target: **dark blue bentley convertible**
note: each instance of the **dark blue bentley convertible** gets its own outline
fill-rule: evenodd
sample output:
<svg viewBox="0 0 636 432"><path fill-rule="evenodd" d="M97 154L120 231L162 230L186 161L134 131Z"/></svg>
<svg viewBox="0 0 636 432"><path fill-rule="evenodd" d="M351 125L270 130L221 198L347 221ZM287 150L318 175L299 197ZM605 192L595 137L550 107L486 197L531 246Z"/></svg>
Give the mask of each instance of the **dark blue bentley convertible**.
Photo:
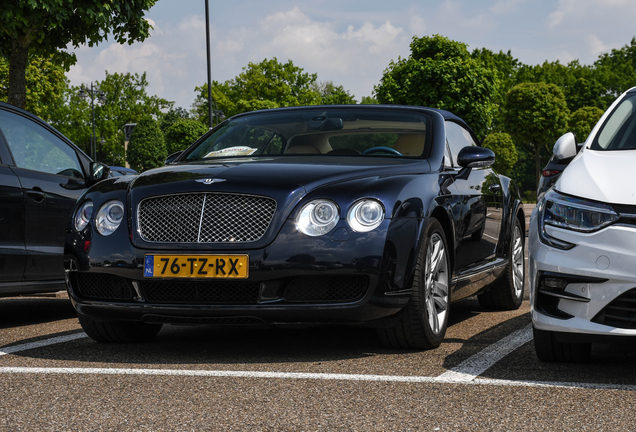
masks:
<svg viewBox="0 0 636 432"><path fill-rule="evenodd" d="M524 216L518 192L511 180L490 170L495 154L479 146L473 132L463 121L449 112L421 107L371 106L320 106L269 110L238 115L222 123L181 153L169 157L166 166L132 176L109 179L95 185L78 201L67 237L66 258L68 289L85 332L100 342L133 342L153 338L164 324L363 324L376 327L383 343L390 347L433 348L444 339L451 302L478 294L480 305L492 309L517 309L522 302L524 287Z"/></svg>

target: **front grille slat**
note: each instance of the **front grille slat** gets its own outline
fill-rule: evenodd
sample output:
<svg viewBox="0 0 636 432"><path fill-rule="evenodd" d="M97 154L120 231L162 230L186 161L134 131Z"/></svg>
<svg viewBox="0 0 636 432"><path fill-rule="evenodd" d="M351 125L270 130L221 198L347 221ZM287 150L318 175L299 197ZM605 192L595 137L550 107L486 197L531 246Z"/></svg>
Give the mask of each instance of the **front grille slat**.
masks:
<svg viewBox="0 0 636 432"><path fill-rule="evenodd" d="M350 302L358 300L365 296L368 286L368 278L363 275L344 275L340 276L305 276L294 279L285 290L284 295L285 301L292 303L323 303Z"/></svg>
<svg viewBox="0 0 636 432"><path fill-rule="evenodd" d="M618 328L629 329L636 329L636 288L633 289L622 294L611 302L592 319L593 322Z"/></svg>
<svg viewBox="0 0 636 432"><path fill-rule="evenodd" d="M138 222L140 237L147 242L178 243L226 243L255 242L262 238L269 227L276 209L276 201L268 197L249 195L217 193L202 193L200 194L186 194L170 195L146 198L139 203L138 212Z"/></svg>
<svg viewBox="0 0 636 432"><path fill-rule="evenodd" d="M234 305L256 304L258 300L259 289L260 285L258 282L240 281L170 281L143 281L139 284L146 300L151 303L178 304Z"/></svg>
<svg viewBox="0 0 636 432"><path fill-rule="evenodd" d="M88 273L78 272L73 274L74 285L77 290L79 295L83 297L98 300L131 300L133 297L131 288L125 279L116 275L101 273Z"/></svg>

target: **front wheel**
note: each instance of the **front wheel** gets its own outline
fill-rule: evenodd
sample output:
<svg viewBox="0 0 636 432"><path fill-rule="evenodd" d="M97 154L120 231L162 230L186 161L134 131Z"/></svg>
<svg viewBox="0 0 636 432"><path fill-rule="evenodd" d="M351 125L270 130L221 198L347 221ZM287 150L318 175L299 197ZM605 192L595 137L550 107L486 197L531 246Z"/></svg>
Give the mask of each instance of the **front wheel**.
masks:
<svg viewBox="0 0 636 432"><path fill-rule="evenodd" d="M525 240L522 228L519 219L515 218L515 223L510 242L509 261L503 275L485 292L477 296L481 307L486 309L503 310L514 310L519 308L523 300L525 284Z"/></svg>
<svg viewBox="0 0 636 432"><path fill-rule="evenodd" d="M378 329L378 334L383 345L393 348L422 349L431 349L439 346L444 338L447 326L450 301L450 293L449 289L450 275L449 258L445 235L441 225L436 219L431 218L428 226L426 239L422 244L419 252L413 279L411 297L407 305L392 327Z"/></svg>
<svg viewBox="0 0 636 432"><path fill-rule="evenodd" d="M160 330L162 326L161 324L150 324L141 322L119 321L98 321L82 314L78 314L79 321L84 331L89 337L98 342L109 343L128 343L143 342L154 338Z"/></svg>

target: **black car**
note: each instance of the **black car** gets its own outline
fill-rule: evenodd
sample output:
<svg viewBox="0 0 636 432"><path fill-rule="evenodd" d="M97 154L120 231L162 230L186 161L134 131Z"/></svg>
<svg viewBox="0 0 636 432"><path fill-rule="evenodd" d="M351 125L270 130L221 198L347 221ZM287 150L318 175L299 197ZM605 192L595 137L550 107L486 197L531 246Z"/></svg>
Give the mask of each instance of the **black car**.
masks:
<svg viewBox="0 0 636 432"><path fill-rule="evenodd" d="M573 160L574 156L564 157L561 155L557 155L553 154L542 171L537 190L537 198L539 198L554 185L562 173L572 160ZM576 146L578 152L584 144L579 142Z"/></svg>
<svg viewBox="0 0 636 432"><path fill-rule="evenodd" d="M127 175L138 175L139 173L135 170L131 168L118 166L109 166L110 170L109 177L117 177Z"/></svg>
<svg viewBox="0 0 636 432"><path fill-rule="evenodd" d="M63 265L65 233L77 199L92 185L108 174L108 169L102 164L91 162L90 158L61 134L36 116L8 104L0 102L0 199L2 203L2 222L0 226L0 297L28 293L57 291L65 288L65 274Z"/></svg>
<svg viewBox="0 0 636 432"><path fill-rule="evenodd" d="M490 170L495 154L478 146L474 133L461 119L446 111L417 107L373 106L318 106L269 110L238 115L223 122L163 167L132 176L109 179L93 186L78 202L65 247L69 252L68 290L83 328L92 339L104 342L141 341L155 336L163 324L362 324L377 327L382 341L388 346L410 348L438 347L445 335L450 303L477 294L483 307L515 310L522 302L524 286L524 216L518 191L509 179Z"/></svg>

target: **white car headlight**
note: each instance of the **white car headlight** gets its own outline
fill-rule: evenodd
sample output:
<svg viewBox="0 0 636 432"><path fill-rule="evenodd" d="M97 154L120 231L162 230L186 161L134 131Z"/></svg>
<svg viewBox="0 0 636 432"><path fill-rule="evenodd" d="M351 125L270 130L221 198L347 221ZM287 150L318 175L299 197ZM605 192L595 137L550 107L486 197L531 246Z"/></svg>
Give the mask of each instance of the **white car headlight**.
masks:
<svg viewBox="0 0 636 432"><path fill-rule="evenodd" d="M339 218L339 210L335 202L324 199L318 199L310 202L302 207L296 219L296 224L299 231L309 236L319 236L328 233L337 225Z"/></svg>
<svg viewBox="0 0 636 432"><path fill-rule="evenodd" d="M353 204L350 208L347 215L347 222L352 229L357 232L368 232L378 227L384 219L384 209L381 203L375 200L369 199L362 199Z"/></svg>
<svg viewBox="0 0 636 432"><path fill-rule="evenodd" d="M539 237L545 244L562 249L571 249L574 245L551 237L545 231L545 226L548 225L564 229L587 233L599 230L619 220L620 216L608 205L587 200L563 195L551 188L539 202Z"/></svg>
<svg viewBox="0 0 636 432"><path fill-rule="evenodd" d="M74 226L77 231L82 231L86 227L89 222L93 212L93 201L87 200L80 206L75 215L74 220Z"/></svg>
<svg viewBox="0 0 636 432"><path fill-rule="evenodd" d="M97 213L96 220L96 228L98 232L104 236L107 236L113 233L119 226L123 220L124 212L124 207L122 202L118 200L111 200L104 204Z"/></svg>

